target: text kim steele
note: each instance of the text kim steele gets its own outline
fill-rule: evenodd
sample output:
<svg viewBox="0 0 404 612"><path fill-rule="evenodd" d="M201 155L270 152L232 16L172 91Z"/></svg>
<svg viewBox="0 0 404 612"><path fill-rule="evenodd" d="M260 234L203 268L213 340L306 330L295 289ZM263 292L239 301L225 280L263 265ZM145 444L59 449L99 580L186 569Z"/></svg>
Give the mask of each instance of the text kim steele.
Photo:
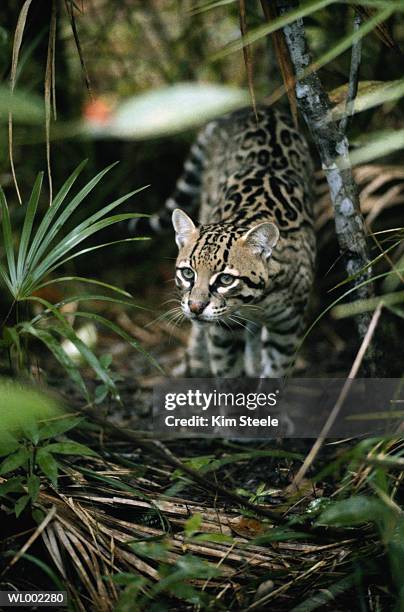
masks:
<svg viewBox="0 0 404 612"><path fill-rule="evenodd" d="M212 415L206 416L198 415L194 415L187 417L177 417L171 414L164 417L164 423L166 427L185 428L208 428L212 427L216 428L257 427L279 427L279 420L269 415L259 418L248 415L239 415L236 417L231 417L220 415Z"/></svg>

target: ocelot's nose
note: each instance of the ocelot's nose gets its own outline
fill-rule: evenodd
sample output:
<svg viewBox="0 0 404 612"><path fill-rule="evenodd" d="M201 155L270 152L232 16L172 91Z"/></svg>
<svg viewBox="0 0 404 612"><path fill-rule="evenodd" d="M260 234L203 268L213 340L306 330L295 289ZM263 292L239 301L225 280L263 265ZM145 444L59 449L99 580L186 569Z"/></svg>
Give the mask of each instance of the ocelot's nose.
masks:
<svg viewBox="0 0 404 612"><path fill-rule="evenodd" d="M188 306L191 312L196 315L200 315L208 304L208 302L206 301L194 300L190 299L188 302Z"/></svg>

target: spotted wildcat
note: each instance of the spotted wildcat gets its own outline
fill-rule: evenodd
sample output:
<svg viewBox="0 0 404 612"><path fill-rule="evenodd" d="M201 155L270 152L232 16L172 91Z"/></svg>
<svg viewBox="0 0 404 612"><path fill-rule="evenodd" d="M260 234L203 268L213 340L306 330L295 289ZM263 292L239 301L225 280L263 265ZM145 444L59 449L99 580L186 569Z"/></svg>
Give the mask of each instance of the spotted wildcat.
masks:
<svg viewBox="0 0 404 612"><path fill-rule="evenodd" d="M259 107L256 115L249 109L241 110L209 123L199 136L185 164L185 170L162 214L151 219L151 226L157 230L168 226L171 216L178 247L175 281L180 292L182 313L193 323L186 358L185 374L192 376L238 377L243 375L260 377L282 377L293 360L304 326L304 317L313 281L315 254L311 189L313 178L312 164L307 144L286 114L267 107ZM199 209L198 224L189 217Z"/></svg>

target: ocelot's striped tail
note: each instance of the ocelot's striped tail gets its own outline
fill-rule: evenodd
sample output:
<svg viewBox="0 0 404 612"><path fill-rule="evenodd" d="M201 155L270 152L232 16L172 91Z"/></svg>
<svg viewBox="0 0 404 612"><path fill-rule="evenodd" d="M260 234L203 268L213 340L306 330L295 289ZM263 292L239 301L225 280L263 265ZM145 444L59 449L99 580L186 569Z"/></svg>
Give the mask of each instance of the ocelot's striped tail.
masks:
<svg viewBox="0 0 404 612"><path fill-rule="evenodd" d="M203 172L205 161L205 153L211 124L209 124L201 133L191 148L185 163L183 173L177 182L172 196L167 199L163 208L149 218L142 218L131 220L129 228L131 233L139 235L144 234L149 235L155 233L160 233L172 229L171 220L172 213L175 208L179 208L186 212L191 216L199 209L199 203L201 187L201 179Z"/></svg>

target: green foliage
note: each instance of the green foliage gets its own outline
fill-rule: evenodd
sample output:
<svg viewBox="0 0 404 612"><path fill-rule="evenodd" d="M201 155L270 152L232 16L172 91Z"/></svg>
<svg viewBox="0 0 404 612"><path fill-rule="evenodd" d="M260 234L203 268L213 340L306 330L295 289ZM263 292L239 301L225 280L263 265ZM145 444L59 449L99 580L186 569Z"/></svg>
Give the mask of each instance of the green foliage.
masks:
<svg viewBox="0 0 404 612"><path fill-rule="evenodd" d="M58 404L54 398L40 393L33 388L23 386L18 383L0 378L0 457L5 455L17 448L16 438L28 433L33 437L40 436L36 426L39 421L46 423L48 419L57 419L48 426L49 436L54 435L54 428L58 426L58 419L62 413ZM41 435L46 432L47 427L45 423L41 431ZM63 422L60 422L61 432L65 431Z"/></svg>
<svg viewBox="0 0 404 612"><path fill-rule="evenodd" d="M153 582L148 578L126 573L121 573L114 576L114 582L125 587L121 594L116 608L117 612L131 612L135 609L143 610L150 606L152 610L166 610L168 601L172 597L194 605L202 606L202 609L207 609L212 598L208 593L194 587L189 583L193 580L207 580L221 575L220 569L209 563L191 554L182 555L171 565L167 563L169 551L164 542L153 543L143 542L131 545L135 552L148 559L160 561L157 570L160 577L159 582ZM217 610L224 609L218 606Z"/></svg>
<svg viewBox="0 0 404 612"><path fill-rule="evenodd" d="M37 501L41 485L41 477L47 479L56 489L58 482L60 464L58 459L59 455L80 456L97 456L96 452L89 447L71 440L65 436L66 432L81 423L84 419L62 414L58 416L48 419L37 418L31 419L29 428L24 432L19 429L13 429L14 437L9 433L8 440L0 439L0 454L3 458L0 464L0 475L7 478L0 485L0 496L3 506L18 517L24 510L28 504L34 505ZM52 439L59 436L63 436L62 441L52 443ZM24 415L24 403L19 407Z"/></svg>
<svg viewBox="0 0 404 612"><path fill-rule="evenodd" d="M50 284L80 280L84 283L95 284L126 298L133 297L118 287L92 279L77 277L63 277L49 278L57 269L73 259L111 244L145 239L140 237L92 246L78 251L77 246L86 239L116 223L141 216L135 213L108 215L115 209L143 188L133 191L105 206L66 232L62 233L74 212L105 175L115 164L110 165L95 176L66 204L66 198L86 163L82 162L65 182L35 229L34 225L41 191L43 173L38 174L28 203L16 253L8 205L3 191L0 189L1 222L4 242L5 262L0 264L0 279L8 292L11 303L6 323L14 309L18 323L12 326L4 325L0 347L7 351L17 371L24 369L26 358L25 339L36 338L48 348L88 399L87 389L76 364L59 340L69 340L103 385L102 392L98 391L97 399L104 398L108 392L118 397L114 378L109 371L109 364L105 366L79 336L63 312L62 307L68 303L95 300L122 304L126 306L134 306L133 302L101 294L77 294L54 305L37 294ZM118 326L100 315L86 311L77 313L78 317L86 318L106 327L123 338L157 365L127 333ZM42 308L41 313L31 319L22 319L18 304L35 303Z"/></svg>

